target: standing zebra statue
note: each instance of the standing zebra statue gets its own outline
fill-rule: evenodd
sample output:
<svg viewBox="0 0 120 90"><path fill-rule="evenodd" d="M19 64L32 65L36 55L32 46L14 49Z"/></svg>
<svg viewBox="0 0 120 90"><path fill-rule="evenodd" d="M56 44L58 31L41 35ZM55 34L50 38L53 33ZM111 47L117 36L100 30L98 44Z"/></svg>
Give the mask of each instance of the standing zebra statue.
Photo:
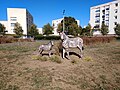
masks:
<svg viewBox="0 0 120 90"><path fill-rule="evenodd" d="M52 51L51 53L52 49L52 48L54 44L53 45L53 41L51 41L47 44L44 44L39 46L39 52L41 55L43 51L48 51L49 55L50 58L51 56Z"/></svg>
<svg viewBox="0 0 120 90"><path fill-rule="evenodd" d="M67 52L68 57L69 56L69 52L70 48L78 48L80 51L81 53L83 49L83 39L79 37L73 38L69 38L63 31L62 33L61 31L60 36L62 40L63 53L62 54L63 60L65 56L65 52ZM82 55L79 56L82 57Z"/></svg>

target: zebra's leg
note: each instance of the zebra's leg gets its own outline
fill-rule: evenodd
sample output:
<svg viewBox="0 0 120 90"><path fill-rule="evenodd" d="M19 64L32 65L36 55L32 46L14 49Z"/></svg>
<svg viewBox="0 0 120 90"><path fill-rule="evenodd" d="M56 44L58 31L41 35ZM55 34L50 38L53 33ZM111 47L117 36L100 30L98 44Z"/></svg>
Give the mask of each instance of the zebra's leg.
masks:
<svg viewBox="0 0 120 90"><path fill-rule="evenodd" d="M39 50L40 56L42 54L43 50Z"/></svg>
<svg viewBox="0 0 120 90"><path fill-rule="evenodd" d="M69 54L69 50L67 50L67 56L69 57L66 57L70 60Z"/></svg>
<svg viewBox="0 0 120 90"><path fill-rule="evenodd" d="M65 57L65 49L63 47L63 49L62 56L64 60Z"/></svg>
<svg viewBox="0 0 120 90"><path fill-rule="evenodd" d="M49 57L51 57L51 49L49 52Z"/></svg>
<svg viewBox="0 0 120 90"><path fill-rule="evenodd" d="M80 46L78 46L78 48L80 52L79 51L80 55L79 53L81 59L83 57L82 52L82 47Z"/></svg>

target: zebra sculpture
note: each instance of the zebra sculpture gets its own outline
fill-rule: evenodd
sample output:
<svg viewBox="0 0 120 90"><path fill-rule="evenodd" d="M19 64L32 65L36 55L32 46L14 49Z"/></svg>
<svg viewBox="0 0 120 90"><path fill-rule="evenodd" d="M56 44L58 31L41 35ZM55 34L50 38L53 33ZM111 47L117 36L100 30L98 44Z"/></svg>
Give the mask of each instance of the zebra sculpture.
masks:
<svg viewBox="0 0 120 90"><path fill-rule="evenodd" d="M83 49L83 39L79 37L73 38L69 38L63 31L62 33L61 31L60 36L62 40L62 45L63 49L62 47L63 50L62 57L64 60L65 54L66 51L67 53L68 57L69 56L69 52L70 48L78 48L80 51L81 53ZM82 57L82 55L79 56Z"/></svg>
<svg viewBox="0 0 120 90"><path fill-rule="evenodd" d="M53 41L51 41L47 44L44 44L39 46L39 52L41 55L43 51L48 51L49 55L50 58L51 56L52 51L51 53L52 49L52 48L54 44L53 45Z"/></svg>

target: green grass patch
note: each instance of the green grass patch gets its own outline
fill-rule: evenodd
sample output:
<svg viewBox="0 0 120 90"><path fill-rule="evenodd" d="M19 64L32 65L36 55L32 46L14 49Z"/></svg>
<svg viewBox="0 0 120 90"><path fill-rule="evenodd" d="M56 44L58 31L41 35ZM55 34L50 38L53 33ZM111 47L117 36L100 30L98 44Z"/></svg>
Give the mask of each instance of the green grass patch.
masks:
<svg viewBox="0 0 120 90"><path fill-rule="evenodd" d="M93 61L92 57L88 56L87 56L83 59L86 61Z"/></svg>
<svg viewBox="0 0 120 90"><path fill-rule="evenodd" d="M54 55L50 57L50 60L57 63L62 63L61 58L59 56L55 55Z"/></svg>
<svg viewBox="0 0 120 90"><path fill-rule="evenodd" d="M33 58L31 59L35 60L46 61L47 61L50 59L46 56L41 56L35 55L31 57Z"/></svg>

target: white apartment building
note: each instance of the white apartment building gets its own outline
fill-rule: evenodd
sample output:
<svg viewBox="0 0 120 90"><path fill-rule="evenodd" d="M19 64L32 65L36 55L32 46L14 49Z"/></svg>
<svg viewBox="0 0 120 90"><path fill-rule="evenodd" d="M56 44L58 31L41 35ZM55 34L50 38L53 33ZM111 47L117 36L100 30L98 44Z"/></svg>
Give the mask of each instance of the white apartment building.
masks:
<svg viewBox="0 0 120 90"><path fill-rule="evenodd" d="M37 28L39 33L39 34L43 34L43 29L41 28Z"/></svg>
<svg viewBox="0 0 120 90"><path fill-rule="evenodd" d="M95 35L98 34L102 34L98 31L97 31L98 28L101 28L102 23L105 23L106 26L107 24L109 31L108 35L109 34L115 34L114 27L117 26L115 25L119 23L120 25L120 0L115 0L117 1L114 1L103 4L96 6L91 7L90 10L90 23L92 27L96 29L96 30L93 34Z"/></svg>
<svg viewBox="0 0 120 90"><path fill-rule="evenodd" d="M31 14L29 13L27 9L23 8L7 8L7 21L0 21L0 23L1 23L5 26L7 31L9 31L5 34L14 34L14 31L13 33L15 23L18 22L21 26L23 30L23 34L26 35L28 34L28 30L31 25L32 23L33 25L33 18Z"/></svg>
<svg viewBox="0 0 120 90"><path fill-rule="evenodd" d="M52 25L54 29L54 32L53 30L54 35L59 35L58 31L57 33L58 24L61 23L62 19L63 21L63 18L59 18L61 19L52 20ZM78 20L76 20L79 27L80 24L80 21Z"/></svg>

